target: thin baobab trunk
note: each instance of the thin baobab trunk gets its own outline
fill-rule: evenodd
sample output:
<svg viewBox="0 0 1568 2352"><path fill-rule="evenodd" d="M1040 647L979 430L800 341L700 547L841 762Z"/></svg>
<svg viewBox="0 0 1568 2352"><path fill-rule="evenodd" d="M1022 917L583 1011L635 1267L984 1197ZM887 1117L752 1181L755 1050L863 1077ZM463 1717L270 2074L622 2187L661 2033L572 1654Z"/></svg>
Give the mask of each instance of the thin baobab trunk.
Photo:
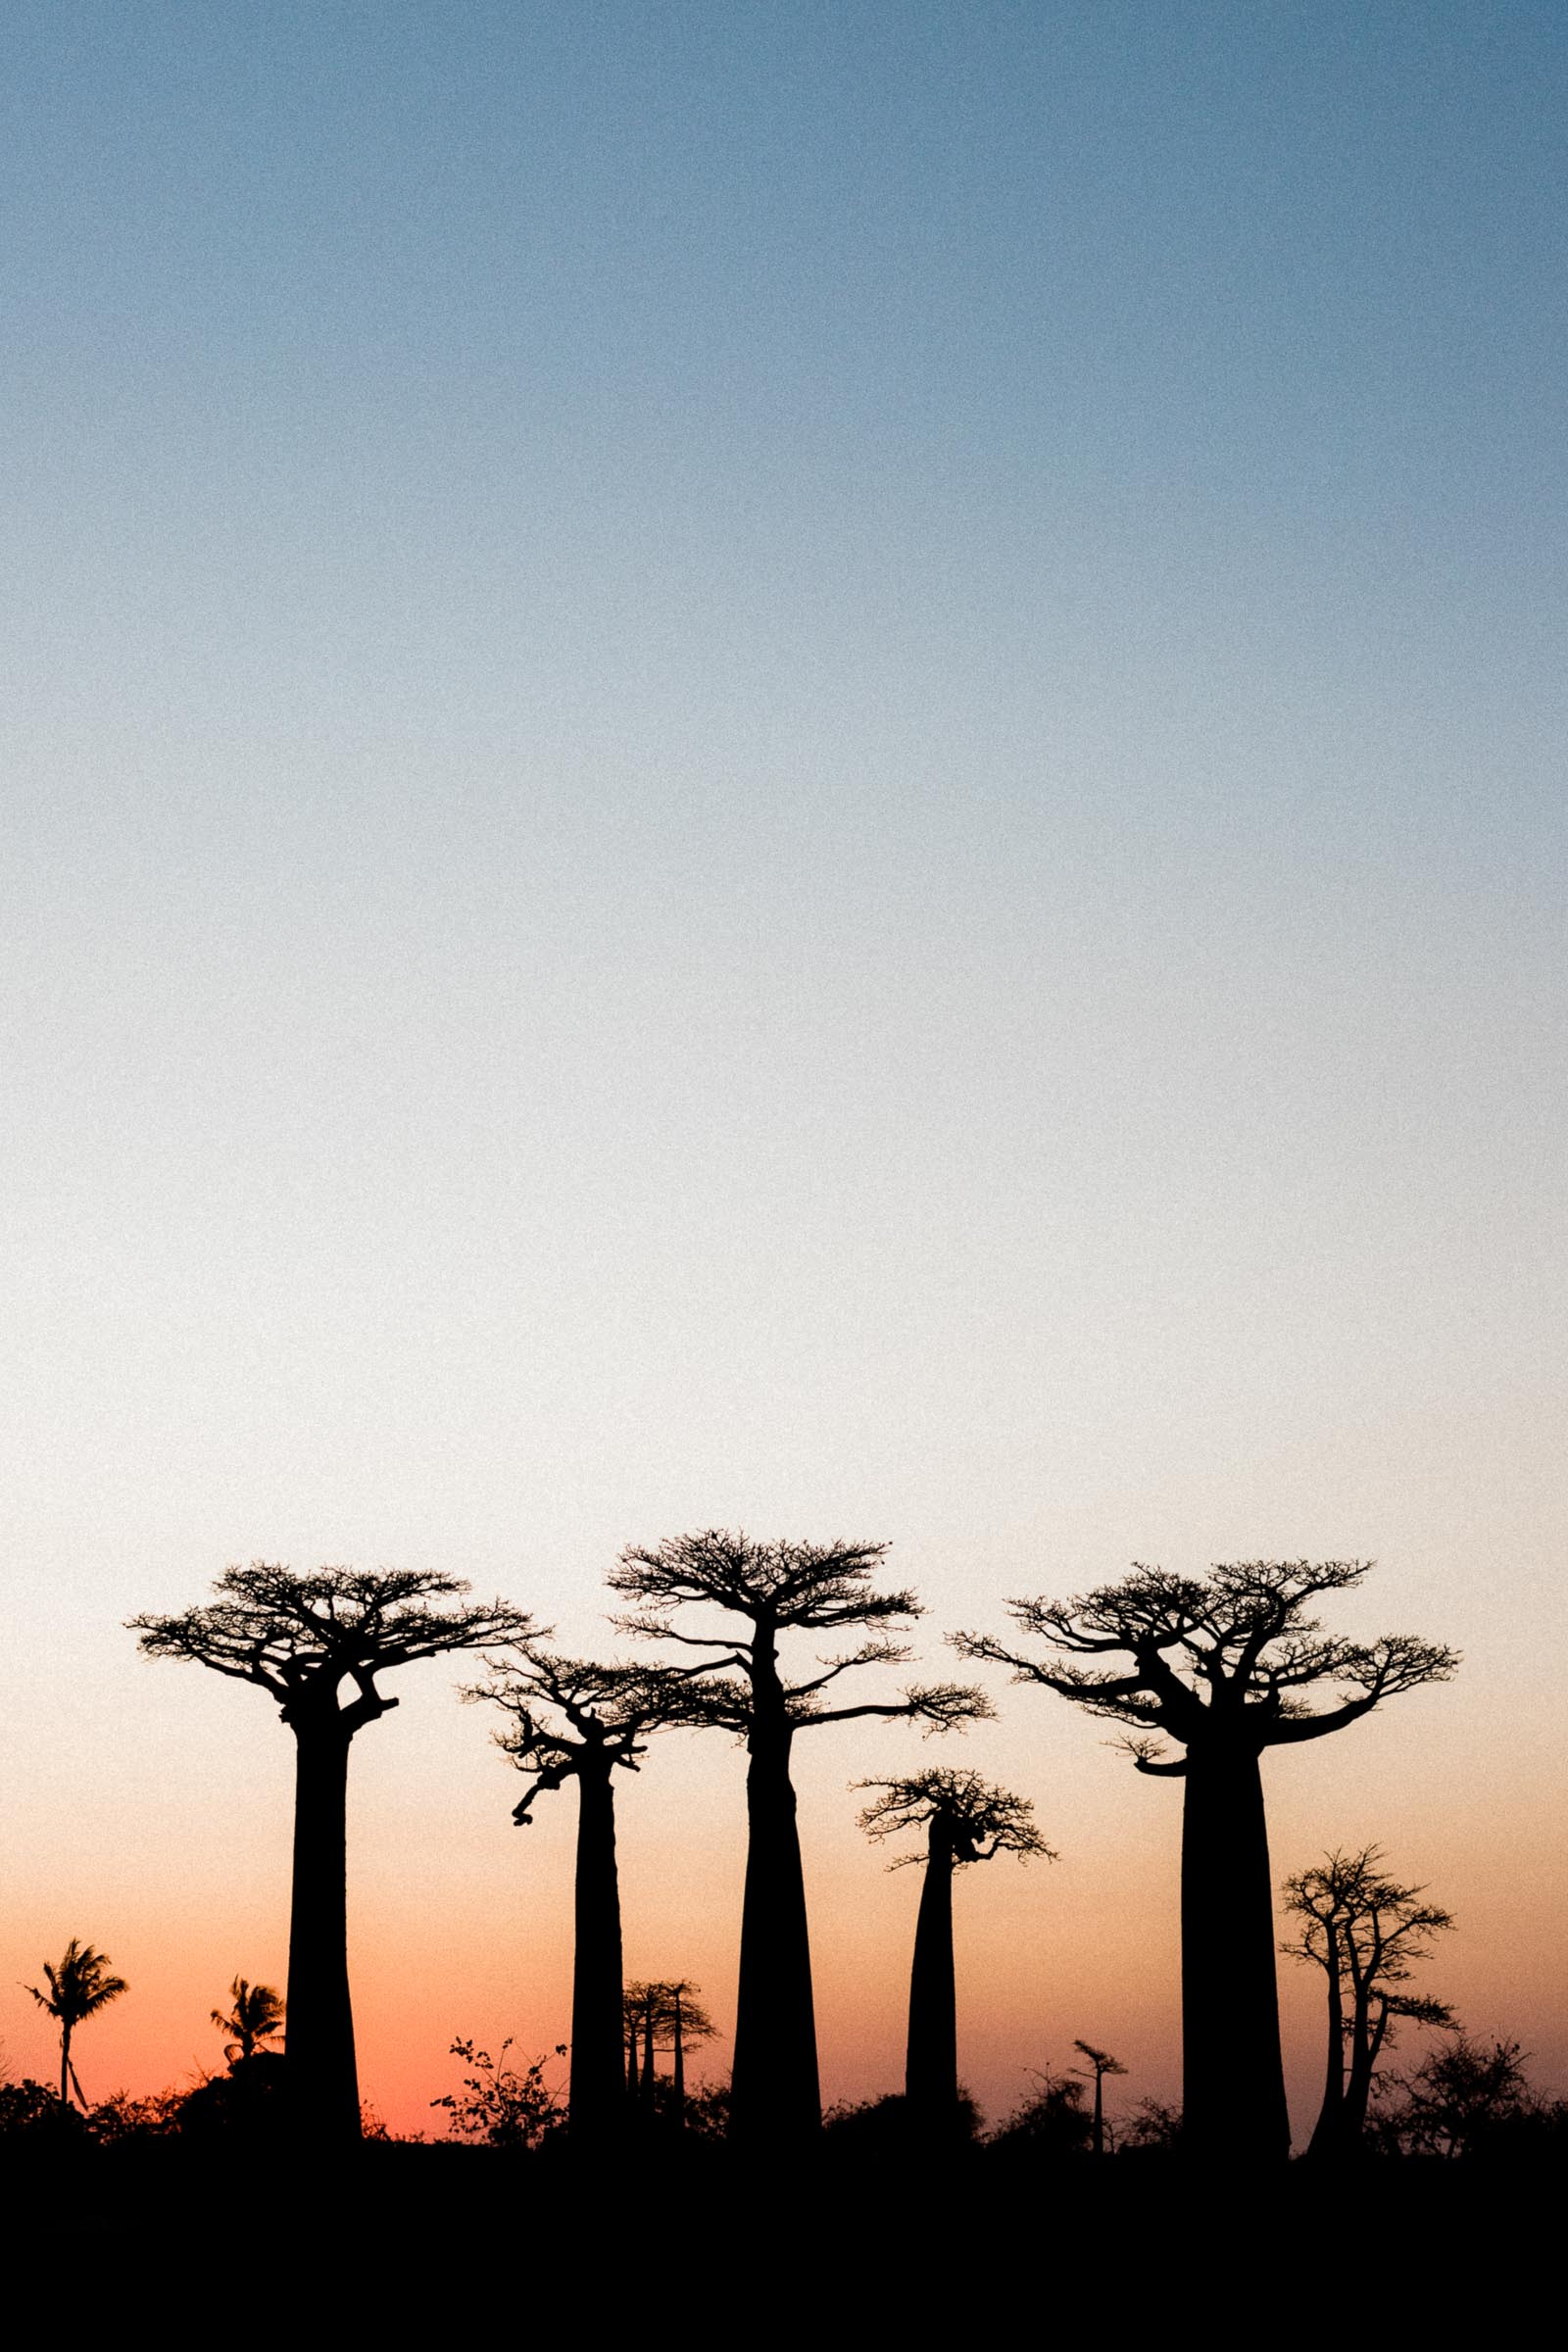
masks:
<svg viewBox="0 0 1568 2352"><path fill-rule="evenodd" d="M760 1635L754 1678L757 1704L747 1783L749 1837L744 1894L733 2076L734 2127L738 2136L754 2141L802 2137L820 2126L820 2100L808 1921L794 1790L790 1779L791 1729L770 1656L762 1655Z"/></svg>
<svg viewBox="0 0 1568 2352"><path fill-rule="evenodd" d="M1091 2144L1092 2154L1096 2157L1102 2157L1104 2152L1103 2084L1103 2073L1097 2065L1094 2076L1094 2100Z"/></svg>
<svg viewBox="0 0 1568 2352"><path fill-rule="evenodd" d="M1290 2138L1279 2034L1272 1887L1260 1770L1255 1751L1218 1742L1190 1749L1186 1767L1181 1884L1184 2094L1184 2134L1194 2157L1241 2163L1286 2159Z"/></svg>
<svg viewBox="0 0 1568 2352"><path fill-rule="evenodd" d="M957 2095L956 2007L952 1895L955 1861L951 1826L939 1813L927 1825L927 1855L917 1916L911 1973L906 2050L906 2094L910 2109L926 2121L945 2120L956 2111Z"/></svg>
<svg viewBox="0 0 1568 2352"><path fill-rule="evenodd" d="M654 2001L651 1994L644 2007L641 2096L642 2106L649 2115L653 2113L656 2095L655 2032Z"/></svg>
<svg viewBox="0 0 1568 2352"><path fill-rule="evenodd" d="M625 2083L622 2066L622 1950L612 1763L607 1756L601 1769L584 1761L576 1772L579 1805L574 1896L574 1952L568 2115L572 2135L590 2139L612 2133L623 2116Z"/></svg>
<svg viewBox="0 0 1568 2352"><path fill-rule="evenodd" d="M346 1872L346 1784L351 1736L334 1704L291 1719L296 1740L296 1791L285 2046L290 2102L297 2125L315 2142L358 2139L361 2130L354 2033L347 1965Z"/></svg>
<svg viewBox="0 0 1568 2352"><path fill-rule="evenodd" d="M686 2103L685 2088L683 2028L680 1993L677 1989L674 1998L672 2075L672 2109L677 2127L684 2127Z"/></svg>
<svg viewBox="0 0 1568 2352"><path fill-rule="evenodd" d="M1333 1917L1324 1921L1325 1964L1328 1985L1328 2037L1324 2096L1307 2150L1309 2156L1320 2159L1336 2155L1344 2144L1346 2130L1345 2026L1339 1929Z"/></svg>

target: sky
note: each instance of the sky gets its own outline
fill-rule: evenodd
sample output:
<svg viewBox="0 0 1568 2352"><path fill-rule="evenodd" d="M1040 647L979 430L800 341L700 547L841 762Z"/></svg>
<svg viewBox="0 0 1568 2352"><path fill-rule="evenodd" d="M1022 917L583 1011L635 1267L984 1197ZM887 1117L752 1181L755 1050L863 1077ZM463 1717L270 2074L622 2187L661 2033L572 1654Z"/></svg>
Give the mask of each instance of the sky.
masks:
<svg viewBox="0 0 1568 2352"><path fill-rule="evenodd" d="M77 2046L88 2093L156 2087L220 2058L207 2016L235 1973L283 1982L291 1744L264 1694L137 1656L124 1618L196 1600L230 1562L440 1568L602 1650L616 1552L693 1527L892 1542L889 1574L922 1594L921 1671L950 1672L954 1627L1003 1628L1003 1599L1238 1557L1376 1557L1346 1631L1414 1630L1465 1652L1458 1679L1267 1769L1275 1876L1371 1839L1459 1920L1427 1983L1562 2088L1563 1216L1563 179L1568 31L1548 3L785 4L17 4L7 12L3 152L3 1031L4 2060L47 2075L49 2029L22 1991L74 1934L104 1947L132 1989ZM570 1798L514 1830L514 1780L448 1668L424 1666L354 1750L350 1923L364 2089L398 2129L429 2128L455 2035L547 2050L568 2031ZM1136 1777L1091 1717L993 1679L1001 1715L951 1751L1030 1797L1059 1861L970 1871L958 1887L961 2071L996 2115L1087 2036L1128 2063L1124 2100L1177 2094L1176 1788ZM858 1834L852 1781L936 1759L901 1730L804 1740L799 1775L827 2095L895 2086L915 1883ZM692 1978L732 2027L745 1759L720 1738L667 1738L621 1798L628 1970ZM1321 2066L1318 1986L1283 1963L1284 2032L1298 2136Z"/></svg>

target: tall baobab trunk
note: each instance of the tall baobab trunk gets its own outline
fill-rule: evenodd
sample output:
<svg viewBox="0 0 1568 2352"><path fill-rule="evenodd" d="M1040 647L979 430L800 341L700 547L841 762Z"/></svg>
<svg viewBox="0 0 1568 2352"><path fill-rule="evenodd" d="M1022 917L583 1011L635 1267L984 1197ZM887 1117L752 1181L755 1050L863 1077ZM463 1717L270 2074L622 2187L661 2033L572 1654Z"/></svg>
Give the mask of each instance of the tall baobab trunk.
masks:
<svg viewBox="0 0 1568 2352"><path fill-rule="evenodd" d="M347 1965L346 1874L346 1782L351 1734L334 1704L290 1718L296 1740L296 1790L285 2045L290 2103L297 2128L317 2143L358 2140L361 2129L354 2034Z"/></svg>
<svg viewBox="0 0 1568 2352"><path fill-rule="evenodd" d="M911 1972L906 2049L906 2095L910 2110L926 2122L945 2121L956 2112L957 2092L955 1968L954 1962L952 1893L955 1860L951 1826L938 1814L930 1819L927 1835L927 1856L917 1916Z"/></svg>
<svg viewBox="0 0 1568 2352"><path fill-rule="evenodd" d="M672 2109L677 2129L684 2128L686 2108L682 2018L679 1990L674 1995L672 2075Z"/></svg>
<svg viewBox="0 0 1568 2352"><path fill-rule="evenodd" d="M1102 2157L1104 2152L1103 2085L1103 2071L1097 2065L1095 2069L1091 2149L1094 2157Z"/></svg>
<svg viewBox="0 0 1568 2352"><path fill-rule="evenodd" d="M799 2139L820 2127L820 2101L807 1909L793 1788L789 1775L791 1729L770 1663L759 1656L755 1672L756 1703L747 1785L749 1837L744 1894L733 2076L733 2114L736 2136L752 2142Z"/></svg>
<svg viewBox="0 0 1568 2352"><path fill-rule="evenodd" d="M621 2039L623 2029L622 1949L612 1766L607 1758L599 1770L583 1759L576 1774L579 1804L574 1895L574 1953L568 2108L569 2128L575 2138L591 2139L612 2133L623 2116L625 2087Z"/></svg>
<svg viewBox="0 0 1568 2352"><path fill-rule="evenodd" d="M1332 1920L1324 1921L1326 1974L1328 1981L1328 2042L1323 2102L1306 2150L1309 2157L1321 2159L1339 2154L1346 2140L1345 2022L1338 1929Z"/></svg>
<svg viewBox="0 0 1568 2352"><path fill-rule="evenodd" d="M1184 2099L1184 2134L1194 2157L1237 2163L1285 2161L1291 2144L1279 2034L1272 1888L1260 1771L1255 1751L1218 1743L1188 1750L1181 1883Z"/></svg>
<svg viewBox="0 0 1568 2352"><path fill-rule="evenodd" d="M629 2102L636 2102L639 2086L637 2052L637 2032L635 2022L629 2022L626 2027L626 2093Z"/></svg>

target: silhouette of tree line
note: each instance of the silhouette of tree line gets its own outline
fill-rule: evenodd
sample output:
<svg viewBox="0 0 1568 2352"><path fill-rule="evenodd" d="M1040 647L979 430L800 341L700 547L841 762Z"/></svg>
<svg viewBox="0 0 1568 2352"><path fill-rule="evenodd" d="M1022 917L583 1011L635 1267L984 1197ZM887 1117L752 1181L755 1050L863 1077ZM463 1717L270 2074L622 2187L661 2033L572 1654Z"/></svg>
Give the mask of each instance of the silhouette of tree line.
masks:
<svg viewBox="0 0 1568 2352"><path fill-rule="evenodd" d="M459 2040L465 2087L436 2101L457 2136L530 2147L564 2122L578 2147L609 2152L640 2116L723 2130L741 2152L797 2148L821 2129L809 1938L791 1762L796 1736L858 1720L905 1721L943 1735L995 1713L972 1685L911 1682L892 1697L862 1696L854 1677L909 1661L901 1634L923 1613L913 1593L874 1587L887 1544L766 1543L711 1529L623 1553L608 1584L630 1608L612 1623L662 1658L605 1662L564 1657L528 1614L502 1600L477 1606L461 1581L436 1573L230 1568L205 1605L130 1621L148 1657L191 1660L266 1690L295 1739L296 1776L287 1994L235 1978L227 2011L213 2010L234 2080L265 2085L296 2145L341 2148L363 2134L347 1960L345 1816L349 1749L357 1733L397 1706L377 1679L409 1663L460 1650L482 1653L487 1677L463 1694L502 1715L497 1743L529 1782L513 1814L525 1827L542 1796L576 1786L572 2011L564 2119L540 2058L521 2068ZM1079 2039L1080 2068L1049 2075L993 2137L1002 2148L1135 2152L1175 2145L1196 2162L1277 2163L1289 2153L1261 1756L1348 1728L1387 1699L1451 1676L1454 1652L1408 1635L1357 1642L1323 1632L1314 1605L1362 1583L1370 1562L1246 1561L1187 1579L1151 1566L1068 1599L1015 1599L1005 1606L1029 1646L975 1631L950 1637L957 1651L1116 1723L1136 1770L1184 1781L1181 1886L1183 2105L1179 2118L1151 2100L1118 2132L1104 2112L1104 2082L1127 2071L1108 2051ZM1443 2004L1407 1988L1450 1916L1387 1876L1372 1848L1332 1854L1285 1884L1294 1956L1324 1974L1328 2016L1324 2097L1308 2153L1338 2159L1369 2144L1448 2157L1474 2152L1502 2122L1536 2113L1516 2043L1472 2044ZM732 2078L693 2110L684 2076L688 2049L715 2032L689 1980L624 1984L615 1836L616 1773L638 1771L653 1736L671 1728L722 1731L745 1744L748 1832ZM1027 1799L954 1768L858 1784L874 1794L859 1818L869 1838L917 1840L898 1861L920 1867L903 2099L830 2114L834 2130L869 2130L872 2109L932 2144L973 2134L976 2119L957 2075L952 1894L956 1874L1000 1854L1052 1860ZM74 1940L32 1994L61 2026L60 2105L75 2085L72 2034L125 1988L103 1955ZM1379 2063L1406 2023L1450 2034L1389 2092ZM803 1674L780 1647L800 1635L829 1645Z"/></svg>

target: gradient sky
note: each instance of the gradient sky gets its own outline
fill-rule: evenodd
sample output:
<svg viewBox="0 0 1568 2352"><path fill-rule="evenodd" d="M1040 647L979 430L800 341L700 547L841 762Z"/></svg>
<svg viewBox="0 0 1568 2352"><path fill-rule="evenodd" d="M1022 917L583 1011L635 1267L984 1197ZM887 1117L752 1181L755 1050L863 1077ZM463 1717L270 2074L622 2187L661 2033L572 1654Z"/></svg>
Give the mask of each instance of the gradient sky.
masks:
<svg viewBox="0 0 1568 2352"><path fill-rule="evenodd" d="M1372 1838L1461 1921L1429 1983L1561 2085L1563 1501L1563 187L1568 31L1555 4L1155 4L73 5L9 8L5 89L4 1053L5 2058L47 2073L48 2031L17 1986L76 1933L106 1947L134 1989L78 2046L88 2091L168 2082L220 2053L204 2019L235 1971L282 1982L291 1744L262 1693L135 1657L124 1616L185 1604L234 1559L440 1566L603 1644L601 1577L620 1545L707 1524L890 1540L940 1633L1151 1559L1377 1555L1379 1574L1337 1621L1455 1642L1462 1678L1268 1770L1276 1874ZM566 2034L570 1800L513 1830L514 1781L440 1669L419 1669L355 1751L352 1932L365 2088L399 2125L425 2123L454 2034L549 2046ZM959 1888L963 2072L995 2111L1086 2034L1130 2063L1124 2097L1174 2093L1177 1790L1139 1779L1065 1703L1003 1687L1004 1717L951 1750L1033 1796L1059 1863L970 1872ZM858 1838L851 1779L935 1756L901 1735L818 1734L800 1756L826 2089L859 2095L896 2081L915 1882ZM743 1759L719 1739L661 1747L622 1803L629 1969L694 1977L732 2025ZM1320 2064L1316 1984L1284 1973L1298 2130Z"/></svg>

